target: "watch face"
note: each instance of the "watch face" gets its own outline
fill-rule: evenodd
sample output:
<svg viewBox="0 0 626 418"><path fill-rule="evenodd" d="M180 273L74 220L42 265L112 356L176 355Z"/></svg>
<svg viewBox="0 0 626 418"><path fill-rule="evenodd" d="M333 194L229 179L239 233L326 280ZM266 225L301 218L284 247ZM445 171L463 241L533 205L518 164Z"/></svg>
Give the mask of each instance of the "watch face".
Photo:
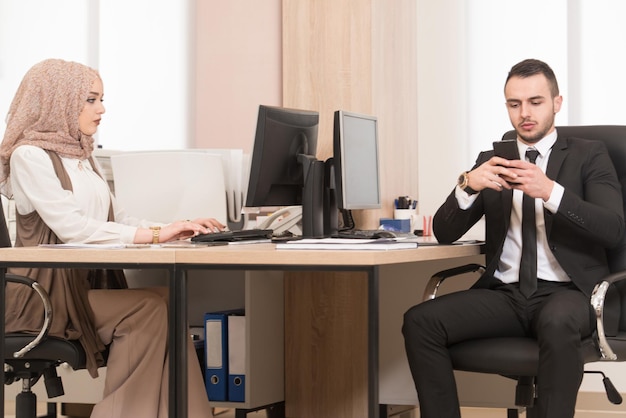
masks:
<svg viewBox="0 0 626 418"><path fill-rule="evenodd" d="M458 184L460 185L464 183L465 178L465 174L464 173L462 174L458 177Z"/></svg>

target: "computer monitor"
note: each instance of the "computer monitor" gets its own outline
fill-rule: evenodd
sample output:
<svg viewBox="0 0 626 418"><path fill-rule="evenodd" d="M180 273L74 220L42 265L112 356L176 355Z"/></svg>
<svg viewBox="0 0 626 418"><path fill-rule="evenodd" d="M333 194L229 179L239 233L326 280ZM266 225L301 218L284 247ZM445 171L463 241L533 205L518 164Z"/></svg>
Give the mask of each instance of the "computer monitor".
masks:
<svg viewBox="0 0 626 418"><path fill-rule="evenodd" d="M376 209L381 208L381 202L379 172L379 161L377 127L377 117L339 110L334 115L333 156L335 193L337 208L346 210L359 209Z"/></svg>
<svg viewBox="0 0 626 418"><path fill-rule="evenodd" d="M316 159L319 113L315 111L283 108L261 105L259 109L255 139L252 155L247 197L245 207L273 207L302 205L303 217L303 235L310 237L318 236L323 233L323 207L324 163Z"/></svg>

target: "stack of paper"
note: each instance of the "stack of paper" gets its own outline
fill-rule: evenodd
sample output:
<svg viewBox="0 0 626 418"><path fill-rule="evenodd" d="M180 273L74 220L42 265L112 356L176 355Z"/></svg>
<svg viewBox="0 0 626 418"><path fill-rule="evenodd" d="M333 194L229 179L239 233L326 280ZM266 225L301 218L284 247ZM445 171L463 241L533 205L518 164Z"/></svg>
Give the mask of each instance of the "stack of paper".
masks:
<svg viewBox="0 0 626 418"><path fill-rule="evenodd" d="M418 248L418 242L409 242L397 241L394 239L353 239L331 238L325 238L321 239L306 239L290 241L283 243L276 244L276 249L303 250L387 250L410 249Z"/></svg>

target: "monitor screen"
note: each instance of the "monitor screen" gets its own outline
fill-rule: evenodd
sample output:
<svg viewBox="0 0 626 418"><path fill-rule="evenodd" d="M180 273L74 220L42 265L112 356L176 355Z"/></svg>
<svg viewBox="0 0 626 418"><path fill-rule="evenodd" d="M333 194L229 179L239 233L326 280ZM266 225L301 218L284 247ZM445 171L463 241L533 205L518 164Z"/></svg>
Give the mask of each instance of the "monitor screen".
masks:
<svg viewBox="0 0 626 418"><path fill-rule="evenodd" d="M338 110L334 116L334 138L333 143L335 186L338 209L376 209L381 207L380 192L378 147L377 130L377 117Z"/></svg>
<svg viewBox="0 0 626 418"><path fill-rule="evenodd" d="M316 153L319 117L319 113L315 111L292 109L262 105L259 108L255 139L251 160L250 176L245 207L271 207L301 205L303 196L303 187L304 183L303 166L298 157L299 154L314 157Z"/></svg>

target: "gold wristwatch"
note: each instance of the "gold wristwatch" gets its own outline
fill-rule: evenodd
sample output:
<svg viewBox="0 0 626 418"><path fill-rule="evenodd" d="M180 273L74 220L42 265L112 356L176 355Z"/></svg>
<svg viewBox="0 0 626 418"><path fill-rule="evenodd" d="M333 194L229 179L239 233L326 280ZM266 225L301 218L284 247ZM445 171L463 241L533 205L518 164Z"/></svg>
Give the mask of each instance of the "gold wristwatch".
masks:
<svg viewBox="0 0 626 418"><path fill-rule="evenodd" d="M150 226L149 228L151 229L153 233L152 240L152 244L159 244L160 238L160 233L161 227L159 226Z"/></svg>
<svg viewBox="0 0 626 418"><path fill-rule="evenodd" d="M459 177L457 183L460 188L464 191L470 195L472 195L478 193L476 190L472 189L469 185L469 180L468 171L464 171Z"/></svg>

